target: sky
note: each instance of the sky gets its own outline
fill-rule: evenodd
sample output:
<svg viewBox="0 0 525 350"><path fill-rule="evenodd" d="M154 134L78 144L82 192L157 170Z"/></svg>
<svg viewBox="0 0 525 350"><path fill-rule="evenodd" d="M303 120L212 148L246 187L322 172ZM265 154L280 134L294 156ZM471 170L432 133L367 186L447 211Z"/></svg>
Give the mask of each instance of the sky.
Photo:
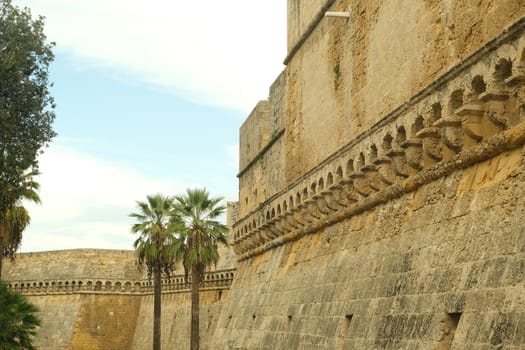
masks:
<svg viewBox="0 0 525 350"><path fill-rule="evenodd" d="M239 127L259 100L267 99L270 86L284 68L282 62L286 54L286 2L279 0L202 0L198 2L164 0L14 0L17 6L30 8L33 15L45 15L45 32L49 41L55 41L55 60L50 68L51 93L57 103L54 127L58 135L39 158L41 174L37 180L40 184L41 205L25 204L31 216L31 223L24 233L21 251L27 252L82 248L131 249L135 237L129 232L134 220L127 215L136 211L136 200L146 200L146 195L160 193L172 195L184 193L187 188L206 187L213 196L222 196L229 201L237 201L238 141Z"/></svg>

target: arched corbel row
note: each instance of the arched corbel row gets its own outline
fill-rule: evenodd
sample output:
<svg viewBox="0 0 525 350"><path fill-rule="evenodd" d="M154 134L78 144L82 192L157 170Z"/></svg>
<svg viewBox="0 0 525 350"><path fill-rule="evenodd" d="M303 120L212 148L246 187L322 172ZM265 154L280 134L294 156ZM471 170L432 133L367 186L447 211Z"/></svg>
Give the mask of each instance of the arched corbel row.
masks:
<svg viewBox="0 0 525 350"><path fill-rule="evenodd" d="M7 285L9 289L27 295L43 295L84 293L95 294L151 294L153 291L153 285L151 280L143 280L137 281L123 280L91 279L88 278L84 279L62 280L22 281L9 281ZM214 271L205 273L205 286L209 288L213 288L229 286L233 280L235 272L234 268L227 270ZM185 279L183 274L162 279L162 291L167 292L175 290L189 292L190 286Z"/></svg>

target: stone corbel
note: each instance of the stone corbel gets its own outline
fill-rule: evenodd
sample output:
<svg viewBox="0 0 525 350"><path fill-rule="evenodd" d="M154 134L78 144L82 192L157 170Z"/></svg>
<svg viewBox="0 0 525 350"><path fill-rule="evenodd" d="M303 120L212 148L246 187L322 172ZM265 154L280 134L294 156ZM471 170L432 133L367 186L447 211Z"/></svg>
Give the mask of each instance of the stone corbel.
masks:
<svg viewBox="0 0 525 350"><path fill-rule="evenodd" d="M507 87L502 82L495 80L490 80L487 85L486 91L478 95L478 100L483 103L484 103L488 124L483 125L487 128L488 135L483 137L487 138L506 129L510 126L507 116L506 105L510 95Z"/></svg>
<svg viewBox="0 0 525 350"><path fill-rule="evenodd" d="M422 139L423 149L423 164L424 168L429 167L438 162L442 160L442 149L441 136L439 128L435 127L426 127L417 132L416 136Z"/></svg>
<svg viewBox="0 0 525 350"><path fill-rule="evenodd" d="M286 213L284 214L278 218L278 226L282 227L283 230L287 232L288 232L292 231L296 229L296 226L292 225L289 220L289 217L288 213Z"/></svg>
<svg viewBox="0 0 525 350"><path fill-rule="evenodd" d="M416 174L423 169L422 163L423 155L423 145L421 139L411 139L403 142L401 146L405 151L407 163L409 167L409 175L413 175Z"/></svg>
<svg viewBox="0 0 525 350"><path fill-rule="evenodd" d="M256 246L255 239L252 237L250 237L250 238L243 242L242 242L241 246L243 251L247 251L251 249Z"/></svg>
<svg viewBox="0 0 525 350"><path fill-rule="evenodd" d="M251 235L253 231L252 232L248 232L241 234L240 238L238 239L242 242L246 240L250 237L250 233Z"/></svg>
<svg viewBox="0 0 525 350"><path fill-rule="evenodd" d="M277 230L284 234L291 231L290 227L287 223L284 217L283 216L279 216L274 219L275 223L275 226Z"/></svg>
<svg viewBox="0 0 525 350"><path fill-rule="evenodd" d="M496 83L491 83L493 84L489 84L489 86L486 91L482 93L478 96L478 100L482 102L493 102L498 101L500 102L508 100L509 96L509 92L502 88Z"/></svg>
<svg viewBox="0 0 525 350"><path fill-rule="evenodd" d="M293 215L294 220L302 227L303 227L311 223L311 218L307 217L302 209L302 206L298 206L292 209Z"/></svg>
<svg viewBox="0 0 525 350"><path fill-rule="evenodd" d="M512 75L508 77L503 82L509 86L525 85L525 66L521 65L519 65L514 68L513 69Z"/></svg>
<svg viewBox="0 0 525 350"><path fill-rule="evenodd" d="M338 184L341 190L334 192L334 196L338 202L342 205L347 206L352 204L358 201L360 197L356 192L353 179L349 178L347 179L341 179Z"/></svg>
<svg viewBox="0 0 525 350"><path fill-rule="evenodd" d="M469 103L471 104L466 104L456 109L455 113L457 116L462 118L463 140L463 146L467 148L472 146L478 143L483 139L482 130L482 122L483 116L485 112L484 108L480 104L474 103Z"/></svg>
<svg viewBox="0 0 525 350"><path fill-rule="evenodd" d="M311 222L320 219L325 214L321 212L317 205L317 201L312 198L308 198L304 203L305 203L305 215L308 215L312 217L312 218Z"/></svg>
<svg viewBox="0 0 525 350"><path fill-rule="evenodd" d="M364 197L368 197L372 192L372 190L368 185L368 183L365 174L361 172L355 172L349 175L349 176L352 180L353 184L352 189L356 189L354 190L360 195Z"/></svg>
<svg viewBox="0 0 525 350"><path fill-rule="evenodd" d="M389 186L395 182L396 182L396 174L394 171L391 159L386 157L379 157L373 162L377 169L378 177L383 183L384 185Z"/></svg>
<svg viewBox="0 0 525 350"><path fill-rule="evenodd" d="M489 100L485 99L486 103L485 104L485 117L482 122L483 137L486 139L505 130L510 126L507 116L506 105L505 101L501 100Z"/></svg>
<svg viewBox="0 0 525 350"><path fill-rule="evenodd" d="M376 166L372 164L368 164L361 168L362 173L364 174L369 187L374 191L379 191L383 189L385 187L381 180L380 181L378 170Z"/></svg>
<svg viewBox="0 0 525 350"><path fill-rule="evenodd" d="M326 202L327 207L332 211L336 211L341 210L347 207L347 206L337 200L336 195L333 190L331 190L333 187L332 185L329 190L325 190L320 194L322 194ZM335 186L334 189L338 192L342 189L337 185L333 185L338 187L337 188L336 190Z"/></svg>
<svg viewBox="0 0 525 350"><path fill-rule="evenodd" d="M302 226L296 219L295 219L292 208L290 210L286 212L285 217L282 219L287 223L285 224L289 226L292 228L291 231L295 230Z"/></svg>
<svg viewBox="0 0 525 350"><path fill-rule="evenodd" d="M247 251L248 250L246 242L242 242L234 246L237 248L238 252L235 253L240 254L241 254Z"/></svg>
<svg viewBox="0 0 525 350"><path fill-rule="evenodd" d="M391 148L386 154L386 156L391 158L392 170L396 176L401 178L405 178L409 176L409 171L406 158L406 151L402 148Z"/></svg>
<svg viewBox="0 0 525 350"><path fill-rule="evenodd" d="M315 204L318 210L322 213L326 215L327 215L334 211L328 204L328 203L323 194L324 193L320 193L315 195L311 198L315 201Z"/></svg>
<svg viewBox="0 0 525 350"><path fill-rule="evenodd" d="M269 223L265 223L260 227L253 231L250 235L250 241L255 242L257 244L263 240L263 237L269 237L271 233L270 232L270 225Z"/></svg>
<svg viewBox="0 0 525 350"><path fill-rule="evenodd" d="M443 143L446 147L442 149L443 159L447 160L453 156L461 151L463 145L462 124L461 119L455 116L448 117L443 117L438 120L432 125L441 129Z"/></svg>
<svg viewBox="0 0 525 350"><path fill-rule="evenodd" d="M275 221L271 221L268 226L268 230L262 236L263 241L267 241L275 238L281 235L283 233L278 228Z"/></svg>

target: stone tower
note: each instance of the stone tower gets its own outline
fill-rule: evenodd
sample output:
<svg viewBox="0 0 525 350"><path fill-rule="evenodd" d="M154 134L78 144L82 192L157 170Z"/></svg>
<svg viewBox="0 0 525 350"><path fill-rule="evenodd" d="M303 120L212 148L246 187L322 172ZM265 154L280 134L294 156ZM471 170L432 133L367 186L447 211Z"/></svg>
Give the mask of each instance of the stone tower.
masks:
<svg viewBox="0 0 525 350"><path fill-rule="evenodd" d="M236 277L214 333L217 349L522 349L525 345L525 146L525 0L454 1L408 0L288 0L288 53L284 61L287 67L271 87L268 100L259 102L240 129L239 216L233 226L238 264Z"/></svg>

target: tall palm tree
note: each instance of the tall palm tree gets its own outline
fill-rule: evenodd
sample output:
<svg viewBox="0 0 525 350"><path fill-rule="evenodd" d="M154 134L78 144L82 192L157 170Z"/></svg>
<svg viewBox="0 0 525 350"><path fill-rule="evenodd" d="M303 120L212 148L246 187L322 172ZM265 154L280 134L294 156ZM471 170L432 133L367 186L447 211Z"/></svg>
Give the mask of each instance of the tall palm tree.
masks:
<svg viewBox="0 0 525 350"><path fill-rule="evenodd" d="M169 275L174 269L177 258L177 252L174 248L174 231L179 227L178 224L177 216L173 214L173 199L159 194L147 196L147 202L137 201L139 212L130 214L129 216L135 218L138 222L132 226L131 231L139 235L134 244L137 254L137 261L139 268L146 265L149 278L153 275L154 283L154 314L153 337L153 350L160 350L161 342L161 276L164 273Z"/></svg>
<svg viewBox="0 0 525 350"><path fill-rule="evenodd" d="M35 314L38 310L35 306L27 302L26 298L20 294L9 291L6 285L0 282L0 345L1 349L25 350L31 350L35 349L32 344L32 339L36 332L36 328L41 324Z"/></svg>
<svg viewBox="0 0 525 350"><path fill-rule="evenodd" d="M20 196L15 204L0 215L0 279L1 281L2 267L2 263L4 258L14 259L16 251L19 249L22 241L22 234L25 229L30 223L30 217L28 212L21 204L21 200L28 200L36 203L40 203L40 199L36 191L39 189L40 185L33 180L33 176L39 175L38 171L34 170L25 174L20 187L21 191Z"/></svg>
<svg viewBox="0 0 525 350"><path fill-rule="evenodd" d="M199 311L199 290L205 270L212 265L216 265L219 259L218 243L227 244L227 226L219 222L218 218L223 214L226 208L220 204L223 198L210 198L208 191L204 187L195 189L187 189L187 193L182 196L175 196L175 211L182 221L183 226L178 232L176 244L178 251L182 252L182 261L187 275L191 272L191 331L190 350L199 350Z"/></svg>

